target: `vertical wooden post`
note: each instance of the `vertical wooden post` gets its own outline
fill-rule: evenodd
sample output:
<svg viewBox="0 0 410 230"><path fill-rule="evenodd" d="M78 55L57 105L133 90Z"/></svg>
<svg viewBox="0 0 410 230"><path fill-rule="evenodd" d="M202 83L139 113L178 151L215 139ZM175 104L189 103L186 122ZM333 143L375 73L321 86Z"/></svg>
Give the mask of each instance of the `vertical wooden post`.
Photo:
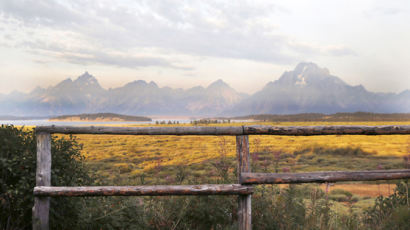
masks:
<svg viewBox="0 0 410 230"><path fill-rule="evenodd" d="M37 157L36 180L36 186L51 186L51 137L50 133L36 133L37 143ZM50 197L35 197L33 210L32 223L33 230L49 230L49 217Z"/></svg>
<svg viewBox="0 0 410 230"><path fill-rule="evenodd" d="M249 144L249 140L248 135L240 135L236 137L236 147L238 163L238 180L239 184L240 177L242 172L250 172L250 161ZM251 230L251 195L240 195L238 198L238 224L239 230Z"/></svg>

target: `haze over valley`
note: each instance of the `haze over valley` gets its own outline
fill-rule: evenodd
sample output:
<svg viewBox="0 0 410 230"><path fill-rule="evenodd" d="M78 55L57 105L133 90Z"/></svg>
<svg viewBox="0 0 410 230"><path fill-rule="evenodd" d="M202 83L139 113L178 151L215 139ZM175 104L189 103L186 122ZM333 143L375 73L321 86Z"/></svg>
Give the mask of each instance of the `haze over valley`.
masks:
<svg viewBox="0 0 410 230"><path fill-rule="evenodd" d="M254 114L276 114L319 113L354 112L360 111L382 113L410 113L410 90L406 90L400 93L385 93L369 92L363 85L352 86L344 82L341 78L332 75L328 69L320 67L313 63L300 63L293 70L284 72L278 80L267 83L262 89L251 95L238 92L222 80L218 80L205 87L197 86L187 89L160 87L153 81L147 82L143 80L132 81L120 87L107 89L101 87L96 77L87 72L73 80L69 78L53 86L46 88L38 87L26 94L15 91L7 95L0 96L0 115L37 116L48 116L70 114L112 112L131 115L191 115L214 116L234 116Z"/></svg>

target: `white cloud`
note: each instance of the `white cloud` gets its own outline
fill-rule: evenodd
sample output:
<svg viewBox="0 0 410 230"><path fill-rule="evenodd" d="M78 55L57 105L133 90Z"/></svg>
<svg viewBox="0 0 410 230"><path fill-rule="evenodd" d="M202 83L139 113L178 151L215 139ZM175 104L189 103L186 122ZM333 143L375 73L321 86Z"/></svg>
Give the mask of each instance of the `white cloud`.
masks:
<svg viewBox="0 0 410 230"><path fill-rule="evenodd" d="M5 0L0 3L3 23L7 23L6 19L11 18L15 26L20 26L22 30L30 31L33 36L22 36L23 43L28 44L32 52L39 40L48 42L46 46L37 47L43 54L48 49L52 52L61 52L58 56L73 62L89 61L103 64L133 68L141 62L142 66L151 64L166 67L173 67L172 61L162 57L157 57L153 54L144 58L142 53L138 59L135 54L130 54L129 50L145 48L156 48L160 51L186 55L245 59L280 64L288 64L297 61L300 55L306 55L305 51L289 43L289 38L278 30L279 26L274 22L275 14L285 14L289 12L284 8L266 1L241 1L235 2L215 1L153 1L128 1L124 2L100 1L71 1L67 2L59 1L38 1ZM97 54L106 54L104 58L94 55L79 59L90 52ZM312 47L308 53L321 53L320 48ZM79 44L83 47L87 47L87 52L81 54L81 49L75 48ZM116 57L107 58L109 53L123 52ZM71 53L64 53L66 49L71 49ZM55 47L66 47L57 51Z"/></svg>
<svg viewBox="0 0 410 230"><path fill-rule="evenodd" d="M286 1L252 0L225 1L219 0L124 0L120 1L102 0L0 0L0 48L4 53L0 53L0 64L5 67L0 74L5 76L12 72L27 77L34 72L40 77L48 69L52 68L61 75L68 72L74 76L76 72L88 68L115 76L119 73L127 75L127 79L150 77L152 80L170 78L169 82L182 82L186 79L182 76L194 75L206 82L223 76L234 81L240 78L243 90L258 80L258 87L280 76L280 72L290 69L301 61L311 61L339 72L339 76L349 78L356 83L367 85L357 79L363 75L346 64L377 70L371 57L377 57L391 69L399 69L395 78L402 79L410 75L408 69L396 66L405 66L409 56L407 50L410 39L408 13L410 9L407 1L341 0L330 1L322 0L314 1L292 0ZM385 91L401 89L405 86L387 88L386 80L373 83L380 86L371 89ZM371 12L373 16L366 16L363 12ZM246 65L252 67L246 68L238 65ZM23 64L26 68L17 68ZM50 78L53 73L48 73Z"/></svg>

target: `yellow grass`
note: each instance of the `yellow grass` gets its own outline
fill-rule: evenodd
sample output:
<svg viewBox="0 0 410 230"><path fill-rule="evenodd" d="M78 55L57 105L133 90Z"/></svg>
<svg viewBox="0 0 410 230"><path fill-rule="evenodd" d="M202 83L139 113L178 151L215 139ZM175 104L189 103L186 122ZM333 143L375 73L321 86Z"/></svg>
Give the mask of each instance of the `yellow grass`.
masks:
<svg viewBox="0 0 410 230"><path fill-rule="evenodd" d="M172 165L188 165L201 162L205 160L214 158L219 156L220 150L219 142L225 139L227 144L227 156L235 157L235 137L197 136L131 136L109 135L77 135L79 142L83 144L83 153L89 161L102 161L110 159L117 162L118 167L128 167L132 173L137 173L154 168L159 164L163 166ZM361 147L364 151L374 153L378 155L395 156L402 156L407 155L410 141L410 136L402 135L378 136L350 135L342 136L317 136L305 137L283 136L250 136L250 152L259 151L267 148L273 150L280 150L287 153L292 153L296 150L312 146L325 146L330 148L337 147ZM288 125L382 125L394 124L399 125L410 124L410 122L331 122L288 122L284 123L250 123L253 124ZM220 125L242 125L242 123L229 124L217 124Z"/></svg>
<svg viewBox="0 0 410 230"><path fill-rule="evenodd" d="M396 188L396 184L366 184L358 182L359 183L351 183L347 184L339 183L331 184L328 191L329 193L334 190L337 189L341 189L350 192L355 195L363 197L370 197L374 198L380 196L388 196L394 193L394 189ZM326 184L322 184L318 186L325 192L326 190ZM279 187L282 188L286 188L290 186L287 184L280 184Z"/></svg>
<svg viewBox="0 0 410 230"><path fill-rule="evenodd" d="M396 186L395 184L364 184L356 183L354 184L335 184L331 186L330 187L329 192L336 189L343 189L343 190L351 192L352 194L364 197L371 197L386 196L392 195ZM326 185L324 184L320 186L323 191L325 191L326 187Z"/></svg>

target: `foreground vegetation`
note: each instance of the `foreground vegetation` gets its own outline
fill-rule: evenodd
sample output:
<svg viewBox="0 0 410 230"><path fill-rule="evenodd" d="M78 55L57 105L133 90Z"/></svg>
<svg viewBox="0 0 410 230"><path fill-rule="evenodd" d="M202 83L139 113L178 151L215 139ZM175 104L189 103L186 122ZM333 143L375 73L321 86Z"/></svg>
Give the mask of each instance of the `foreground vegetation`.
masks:
<svg viewBox="0 0 410 230"><path fill-rule="evenodd" d="M33 190L35 183L36 159L36 141L35 136L32 131L26 131L9 126L0 126L0 229L31 229L31 210L34 201ZM80 154L81 147L72 137L67 138L52 138L51 152L53 152L52 157L52 167L51 178L53 185L60 186L66 185L71 186L85 185L94 183L94 180L89 175L88 171L83 163L84 157ZM77 209L81 200L71 199L59 198L57 199L52 199L50 215L51 221L51 225L53 229L64 229L73 224L77 220L81 218L80 214Z"/></svg>
<svg viewBox="0 0 410 230"><path fill-rule="evenodd" d="M174 184L226 183L236 183L235 141L233 137L217 137L139 136L79 135L74 137L59 135L53 137L53 185L103 185ZM409 195L408 182L399 182L395 185L377 182L369 185L373 188L372 195L364 192L359 195L348 189L355 184L327 185L257 186L252 200L253 222L254 229L409 229L410 212L408 199ZM237 222L237 199L233 196L206 196L202 197L138 197L122 198L116 197L52 199L51 223L54 229L235 229ZM254 172L287 172L329 170L343 170L404 168L409 166L409 136L343 136L297 137L251 136L252 167ZM1 128L1 147L0 152L3 184L0 199L1 209L0 229L30 228L32 200L32 187L34 186L35 146L34 136L30 130L22 130L8 126ZM294 125L317 125L317 123L290 123ZM370 125L376 125L380 123L364 123ZM3 178L15 178L7 181ZM383 194L388 197L376 197Z"/></svg>

